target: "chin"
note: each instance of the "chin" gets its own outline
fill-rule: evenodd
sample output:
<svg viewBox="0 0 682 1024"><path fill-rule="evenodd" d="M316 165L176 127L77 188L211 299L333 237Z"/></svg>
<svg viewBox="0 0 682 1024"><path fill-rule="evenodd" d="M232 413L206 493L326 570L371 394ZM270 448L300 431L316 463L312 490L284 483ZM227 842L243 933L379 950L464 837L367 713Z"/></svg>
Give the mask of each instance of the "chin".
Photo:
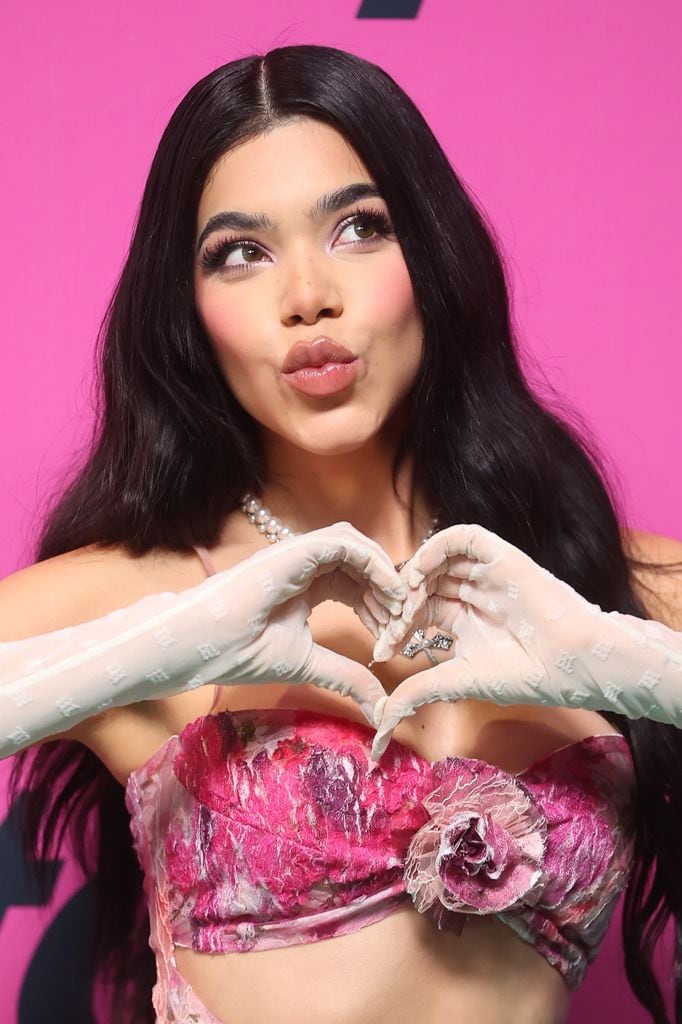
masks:
<svg viewBox="0 0 682 1024"><path fill-rule="evenodd" d="M349 439L337 437L329 438L328 443L318 437L314 440L300 437L290 439L292 444L301 450L317 455L335 456L348 454L360 450L366 443L372 439L372 435Z"/></svg>
<svg viewBox="0 0 682 1024"><path fill-rule="evenodd" d="M275 435L279 442L286 442L304 451L318 455L345 455L359 450L368 443L376 440L378 435L386 428L386 417L381 415L375 410L363 415L356 409L337 407L336 409L320 410L302 420L296 413L285 423L264 423L265 429Z"/></svg>

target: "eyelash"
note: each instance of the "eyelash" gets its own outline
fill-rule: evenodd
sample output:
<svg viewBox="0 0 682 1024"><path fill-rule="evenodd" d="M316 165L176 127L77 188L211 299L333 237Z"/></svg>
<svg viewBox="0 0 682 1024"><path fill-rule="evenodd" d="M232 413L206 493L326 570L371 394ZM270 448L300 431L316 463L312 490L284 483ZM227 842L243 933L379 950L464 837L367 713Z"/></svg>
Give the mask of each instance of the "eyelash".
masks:
<svg viewBox="0 0 682 1024"><path fill-rule="evenodd" d="M240 273L248 271L249 267L259 265L256 263L226 267L223 262L233 251L250 246L256 248L260 248L259 244L246 239L224 238L212 246L207 246L200 258L200 265L206 272ZM386 214L380 209L364 209L355 211L342 221L339 227L344 229L357 220L363 220L374 226L380 236L385 237L392 233L392 226ZM349 244L356 245L370 244L376 241L376 236Z"/></svg>

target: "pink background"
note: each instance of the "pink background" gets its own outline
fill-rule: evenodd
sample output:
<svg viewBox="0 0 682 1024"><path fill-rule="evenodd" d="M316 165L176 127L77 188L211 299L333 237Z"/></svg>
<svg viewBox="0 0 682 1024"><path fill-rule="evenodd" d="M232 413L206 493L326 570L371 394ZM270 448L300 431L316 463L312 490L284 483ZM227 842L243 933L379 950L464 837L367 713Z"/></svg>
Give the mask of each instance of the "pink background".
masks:
<svg viewBox="0 0 682 1024"><path fill-rule="evenodd" d="M423 0L416 19L357 19L361 0L296 0L227 4L213 0L123 0L107 5L75 0L5 0L0 85L5 149L0 207L4 238L0 279L3 324L0 372L0 529L0 576L31 563L42 503L83 440L90 420L89 381L95 333L124 256L153 150L175 106L193 83L221 63L278 45L320 43L350 50L383 66L418 104L460 175L488 214L504 246L514 293L513 311L522 337L552 383L586 416L622 484L628 525L651 532L682 538L679 395L682 368L680 278L682 127L682 6L671 0L648 6L628 0L575 0L570 4L498 0ZM9 1013L41 930L79 883L67 870L48 910L10 908L0 931L1 1014ZM617 921L604 950L575 999L571 1020L591 1024L607 1017L635 1023L647 1019L627 990L620 962Z"/></svg>

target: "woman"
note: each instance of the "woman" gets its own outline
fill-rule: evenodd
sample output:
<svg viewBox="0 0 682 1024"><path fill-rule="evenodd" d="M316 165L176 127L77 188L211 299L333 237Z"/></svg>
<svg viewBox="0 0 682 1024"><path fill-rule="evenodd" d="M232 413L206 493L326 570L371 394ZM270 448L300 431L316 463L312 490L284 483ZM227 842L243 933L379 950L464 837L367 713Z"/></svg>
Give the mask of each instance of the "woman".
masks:
<svg viewBox="0 0 682 1024"><path fill-rule="evenodd" d="M556 687L556 674L517 704L501 689L511 650L496 616L468 605L461 585L502 555L524 579L523 597L556 583L570 591L570 615L540 624L550 646L591 602L629 618L648 616L634 585L614 505L593 457L570 428L531 396L516 361L503 271L489 232L416 107L382 69L337 49L295 45L231 62L194 85L170 120L152 164L129 254L108 313L104 336L102 421L91 456L49 518L35 564L2 582L3 678L13 680L14 711L3 704L3 734L19 753L13 782L32 781L26 833L32 854L47 855L58 823L67 821L99 889L99 963L114 965L114 1020L153 1020L145 903L129 828L145 871L157 976L154 1003L158 1021L260 1022L502 1020L559 1022L601 940L617 895L627 883L624 938L628 979L656 1022L667 1020L650 961L658 929L671 914L678 923L682 746L671 709L632 722L585 692L582 708ZM448 792L463 781L497 795L483 817L468 818L457 849L470 851L459 877L477 880L459 904L443 880L454 865L454 845L434 871L433 821L452 827ZM583 872L571 888L542 859L567 853L550 813L560 805L584 829L569 858ZM461 654L477 659L498 642L503 646L478 700L471 675L448 690ZM630 658L649 672L654 652L631 641ZM92 860L82 838L92 821L100 825ZM504 845L516 851L507 868L495 859ZM580 925L565 909L579 893ZM454 524L475 524L464 541Z"/></svg>

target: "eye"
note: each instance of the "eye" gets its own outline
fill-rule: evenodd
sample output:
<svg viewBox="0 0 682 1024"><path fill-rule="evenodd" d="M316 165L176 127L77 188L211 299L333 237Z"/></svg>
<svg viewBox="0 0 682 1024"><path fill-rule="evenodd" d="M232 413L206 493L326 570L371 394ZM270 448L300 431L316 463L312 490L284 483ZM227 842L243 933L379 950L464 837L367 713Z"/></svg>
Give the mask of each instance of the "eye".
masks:
<svg viewBox="0 0 682 1024"><path fill-rule="evenodd" d="M370 209L357 212L353 214L343 222L341 226L344 232L349 226L355 229L367 230L367 226L374 234L367 238L361 238L360 242L376 240L376 236L385 237L392 233L392 227L388 218L382 210L378 209Z"/></svg>
<svg viewBox="0 0 682 1024"><path fill-rule="evenodd" d="M249 266L264 261L261 259L251 259L252 255L256 257L263 254L261 247L255 242L243 239L235 240L221 239L213 245L206 247L199 260L200 267L208 274L242 272L247 270ZM238 254L247 260L244 264L235 263L227 263L227 259L234 254Z"/></svg>
<svg viewBox="0 0 682 1024"><path fill-rule="evenodd" d="M201 268L208 273L216 273L229 274L246 272L250 266L263 262L264 251L256 242L245 239L235 239L223 238L212 246L207 246L199 260ZM381 209L357 210L339 225L342 235L349 227L358 232L369 232L368 237L361 237L344 244L344 248L375 244L379 239L387 237L394 232L391 223L386 214ZM240 254L245 263L227 263L232 254Z"/></svg>

